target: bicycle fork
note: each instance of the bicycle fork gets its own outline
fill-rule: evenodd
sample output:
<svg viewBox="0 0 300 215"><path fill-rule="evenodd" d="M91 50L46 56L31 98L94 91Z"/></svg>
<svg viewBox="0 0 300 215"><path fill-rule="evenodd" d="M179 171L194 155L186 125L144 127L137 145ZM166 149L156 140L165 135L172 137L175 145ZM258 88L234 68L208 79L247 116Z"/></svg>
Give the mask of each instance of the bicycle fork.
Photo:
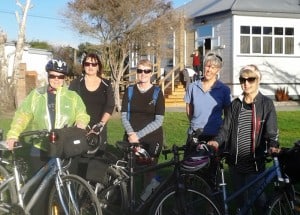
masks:
<svg viewBox="0 0 300 215"><path fill-rule="evenodd" d="M19 204L23 209L24 207L24 203L22 193L20 192L21 190L21 181L20 176L17 165L15 164L17 163L14 163L14 167L13 169L15 177L17 191L18 195L18 200ZM14 154L11 155L14 156ZM16 162L15 159L14 162Z"/></svg>
<svg viewBox="0 0 300 215"><path fill-rule="evenodd" d="M218 185L221 187L223 198L224 205L224 209L225 215L228 215L229 214L228 209L228 205L226 201L227 197L226 188L227 184L225 182L224 168L222 168L220 169L221 175L221 183Z"/></svg>
<svg viewBox="0 0 300 215"><path fill-rule="evenodd" d="M187 192L187 188L184 182L182 177L180 177L179 173L175 173L177 174L176 178L177 178L176 186L176 190L175 197L176 205L178 206L178 210L179 214L186 215L188 214L188 211L186 207L186 201L188 201L189 200L185 199L185 193Z"/></svg>
<svg viewBox="0 0 300 215"><path fill-rule="evenodd" d="M69 215L70 211L69 213L68 207L70 203L68 202L70 201L75 210L76 214L79 214L79 209L77 204L76 204L72 189L72 185L71 182L69 182L65 185L67 186L65 191L65 186L63 182L61 177L62 175L62 171L59 159L56 159L56 163L57 161L59 165L57 165L59 169L55 179L55 183L56 189L58 193L59 198L65 214L68 215ZM66 191L68 194L69 195L64 194ZM67 196L62 196L65 195ZM63 189L63 193L62 191Z"/></svg>

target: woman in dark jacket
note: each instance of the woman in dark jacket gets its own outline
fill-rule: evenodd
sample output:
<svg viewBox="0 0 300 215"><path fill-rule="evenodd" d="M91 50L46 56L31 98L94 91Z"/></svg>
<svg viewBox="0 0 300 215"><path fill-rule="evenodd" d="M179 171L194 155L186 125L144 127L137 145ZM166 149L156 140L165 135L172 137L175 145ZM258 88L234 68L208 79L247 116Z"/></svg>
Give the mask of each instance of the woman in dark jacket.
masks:
<svg viewBox="0 0 300 215"><path fill-rule="evenodd" d="M223 126L213 141L209 141L208 144L217 148L225 144L225 148L229 151L229 155L227 159L230 175L233 181L234 187L236 190L240 188L258 174L265 170L265 164L263 156L265 152L270 150L273 151L279 147L278 140L278 132L276 111L272 100L259 92L259 86L261 79L261 74L256 65L249 65L241 68L239 80L244 94L234 100L233 100L227 116L225 117ZM262 194L255 207L259 215L263 213L263 212L266 201L265 194ZM244 198L238 198L238 206L241 206L247 199L247 194L245 193Z"/></svg>

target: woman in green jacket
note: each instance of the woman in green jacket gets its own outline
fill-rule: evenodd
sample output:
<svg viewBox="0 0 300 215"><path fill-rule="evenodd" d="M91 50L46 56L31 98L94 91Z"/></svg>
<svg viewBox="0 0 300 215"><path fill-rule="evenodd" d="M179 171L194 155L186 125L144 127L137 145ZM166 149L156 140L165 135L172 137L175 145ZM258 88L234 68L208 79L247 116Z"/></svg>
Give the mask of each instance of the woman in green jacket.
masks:
<svg viewBox="0 0 300 215"><path fill-rule="evenodd" d="M9 149L12 149L20 134L27 128L31 130L40 130L45 129L49 130L67 127L76 126L82 129L85 129L89 122L90 118L86 112L86 108L82 100L78 94L64 86L64 79L67 74L68 76L68 71L66 63L60 60L53 59L48 62L46 66L46 70L48 74L48 85L33 90L25 99L15 113L10 129L7 134L7 140L6 142ZM46 151L47 147L46 144L41 141L33 145L30 152L30 159L32 172L35 172L47 162L48 158ZM41 212L47 207L34 207L38 210L32 214L45 214Z"/></svg>

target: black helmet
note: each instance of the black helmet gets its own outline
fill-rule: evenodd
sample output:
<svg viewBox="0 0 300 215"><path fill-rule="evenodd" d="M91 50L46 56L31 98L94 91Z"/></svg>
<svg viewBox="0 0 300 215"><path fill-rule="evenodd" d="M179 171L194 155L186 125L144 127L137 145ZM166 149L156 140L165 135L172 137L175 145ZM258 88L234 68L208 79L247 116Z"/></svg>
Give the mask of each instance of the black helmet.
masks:
<svg viewBox="0 0 300 215"><path fill-rule="evenodd" d="M66 62L63 61L58 59L53 59L49 61L46 66L46 70L47 72L52 71L58 72L64 74L64 75L68 75L68 71Z"/></svg>

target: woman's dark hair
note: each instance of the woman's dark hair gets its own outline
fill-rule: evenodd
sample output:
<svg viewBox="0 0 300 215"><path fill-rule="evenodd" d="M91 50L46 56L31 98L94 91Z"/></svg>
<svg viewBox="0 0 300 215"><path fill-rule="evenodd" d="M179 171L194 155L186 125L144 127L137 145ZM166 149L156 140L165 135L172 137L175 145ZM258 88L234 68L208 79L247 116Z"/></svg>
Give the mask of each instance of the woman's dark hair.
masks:
<svg viewBox="0 0 300 215"><path fill-rule="evenodd" d="M84 65L87 59L90 58L98 63L98 67L97 76L100 77L101 77L103 70L102 72L103 67L99 57L96 53L87 53L82 62L82 73L85 74L85 70L84 67L85 67Z"/></svg>

